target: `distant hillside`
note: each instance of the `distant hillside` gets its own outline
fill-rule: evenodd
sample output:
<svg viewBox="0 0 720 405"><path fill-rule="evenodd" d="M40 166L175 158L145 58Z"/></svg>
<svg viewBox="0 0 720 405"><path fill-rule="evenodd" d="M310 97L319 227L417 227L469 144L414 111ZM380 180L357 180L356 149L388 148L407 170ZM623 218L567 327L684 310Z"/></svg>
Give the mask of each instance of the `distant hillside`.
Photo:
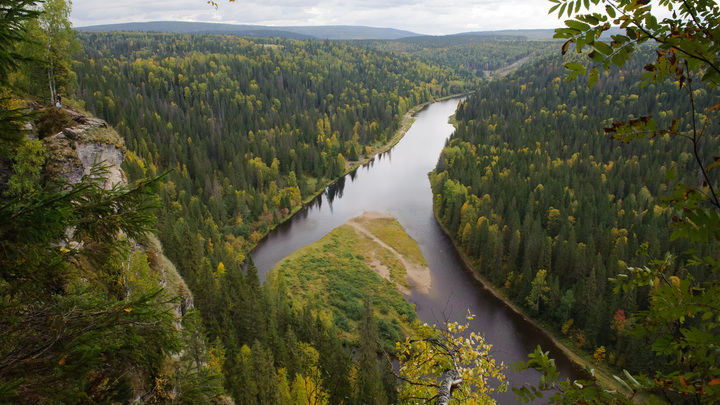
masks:
<svg viewBox="0 0 720 405"><path fill-rule="evenodd" d="M560 41L554 38L555 33L555 29L522 29L518 30L477 31L446 35L422 35L410 36L391 40L363 41L357 41L360 43L368 44L378 49L388 51L417 52L423 49L439 49L453 47L501 42L506 41ZM616 28L612 28L602 34L605 37L615 34L621 34L620 30Z"/></svg>
<svg viewBox="0 0 720 405"><path fill-rule="evenodd" d="M555 33L555 29L520 29L518 30L481 31L458 34L458 36L494 37L498 39L503 38L522 39L542 41L543 40L552 40ZM601 35L606 36L613 35L622 33L622 30L616 27L612 27Z"/></svg>
<svg viewBox="0 0 720 405"><path fill-rule="evenodd" d="M522 38L529 40L547 40L552 39L555 33L555 29L519 29L516 30L481 31L469 32L458 35L489 37L497 37L506 38L510 37L515 39Z"/></svg>
<svg viewBox="0 0 720 405"><path fill-rule="evenodd" d="M553 40L554 30L550 29L544 30L514 30L492 31L480 31L438 36L419 36L402 38L397 41L417 45L427 48L443 48L453 46L502 41L530 40L534 41L541 40Z"/></svg>
<svg viewBox="0 0 720 405"><path fill-rule="evenodd" d="M294 39L326 39L341 40L364 39L385 39L389 40L417 36L417 33L389 28L380 28L361 26L279 26L275 27L256 25L243 25L195 22L162 21L154 22L139 22L90 26L75 28L80 31L130 31L153 32L223 34L231 35L265 37L278 37Z"/></svg>
<svg viewBox="0 0 720 405"><path fill-rule="evenodd" d="M554 29L535 29L533 30L519 30L485 31L470 32L446 35L418 35L395 39L379 40L364 40L356 41L357 44L368 45L385 51L398 52L406 52L413 53L425 49L440 49L452 47L494 43L511 41L515 42L522 41L553 41Z"/></svg>

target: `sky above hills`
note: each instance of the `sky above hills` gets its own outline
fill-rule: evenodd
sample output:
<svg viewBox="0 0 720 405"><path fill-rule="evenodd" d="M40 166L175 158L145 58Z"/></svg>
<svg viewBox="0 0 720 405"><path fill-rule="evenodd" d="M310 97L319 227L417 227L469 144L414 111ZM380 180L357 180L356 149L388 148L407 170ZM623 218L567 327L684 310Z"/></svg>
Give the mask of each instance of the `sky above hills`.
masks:
<svg viewBox="0 0 720 405"><path fill-rule="evenodd" d="M563 25L556 16L546 14L552 3L545 0L321 0L240 0L231 3L227 0L215 0L220 6L216 9L204 0L73 0L71 19L75 27L128 22L165 21L194 21L239 24L252 24L276 26L315 25L359 25L407 30L421 34L440 35L472 31L515 29L555 28Z"/></svg>

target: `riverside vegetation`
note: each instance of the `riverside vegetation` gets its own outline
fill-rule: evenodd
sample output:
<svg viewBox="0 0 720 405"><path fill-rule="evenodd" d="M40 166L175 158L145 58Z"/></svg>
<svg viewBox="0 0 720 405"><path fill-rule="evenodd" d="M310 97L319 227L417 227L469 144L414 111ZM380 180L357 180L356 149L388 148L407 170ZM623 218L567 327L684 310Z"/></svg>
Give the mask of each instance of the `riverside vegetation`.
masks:
<svg viewBox="0 0 720 405"><path fill-rule="evenodd" d="M457 109L457 129L431 177L436 200L436 215L483 275L528 312L568 337L568 341L594 358L595 365L611 364L620 376L616 378L622 394L601 389L593 382L557 383L553 366L539 349L526 365L545 372L539 391L556 392L550 401L566 403L631 403L635 401L682 403L712 403L718 401L718 358L713 350L717 328L717 202L713 150L717 149L718 129L714 116L718 72L714 37L698 37L696 31L715 26L719 10L715 2L661 2L683 18L656 19L646 1L603 1L605 12L590 11L595 2L552 1L561 18L572 17L555 36L566 39L561 53L576 49L577 53L549 57L527 66L504 80L487 84ZM537 388L516 391L527 399L541 397ZM602 37L613 24L621 28L616 36ZM582 74L587 75L588 84L572 80Z"/></svg>
<svg viewBox="0 0 720 405"><path fill-rule="evenodd" d="M329 319L355 344L359 343L357 333L360 329L357 324L364 318L363 303L367 297L372 298L372 307L377 319L380 342L387 352L393 353L396 342L401 341L417 318L413 306L408 303L398 290L409 292L410 286L409 279L421 281L420 287L427 289L429 271L417 245L393 218L375 214L365 214L335 229L319 241L297 251L285 258L273 270L271 280L272 284L283 283L293 302L300 306L310 305L323 313L322 318ZM408 274L408 269L416 274Z"/></svg>
<svg viewBox="0 0 720 405"><path fill-rule="evenodd" d="M556 10L575 17L557 34L568 41L562 49L594 47L588 55L552 56L497 81L479 84L477 73L495 65L463 49L427 45L413 56L340 43L198 35L119 33L79 35L83 51L77 54L68 21L69 2L2 1L0 56L2 184L1 322L8 337L0 346L0 400L12 402L224 402L231 396L236 403L385 403L448 399L458 375L478 385L462 384L453 396L488 402L485 375L472 371L480 360L486 373L503 380L479 337L455 338L463 325L447 325L443 333L429 327L394 349L409 371L401 391L386 361L379 364L371 344L379 329L399 336L403 328L382 317L386 303L363 299L361 311L358 293L339 290L356 301L329 298L335 324L310 300L288 294L288 285L302 282L301 276L261 284L251 260L242 271L247 252L267 231L356 162L382 147L399 130L403 116L413 107L437 98L480 87L457 111L457 129L431 175L437 217L490 281L597 361L641 374L620 379L631 396L648 390L673 403L715 401L720 384L714 343L717 338L717 200L712 159L697 152L716 149L714 90L718 80L713 34L720 11L713 1L663 1L683 18L657 21L645 1L605 0L606 14L577 14L600 0L580 2L554 0ZM105 169L97 168L75 186L42 174L46 141L24 138L27 100L47 103L58 92L77 95L77 105L109 121L125 140L128 186L97 187ZM555 383L552 364L538 351L528 364L546 373L539 390L555 390L555 402L627 402L633 399L605 392L589 381L579 385ZM160 242L193 294L197 311L174 313L181 291L174 291L157 276L167 271L158 245L144 240L156 219ZM342 249L334 258L356 268L368 258L348 247L345 228L324 244ZM502 45L486 47L513 62L529 55L527 43L514 42L505 55ZM54 128L40 138L62 130L48 109L34 120L38 127ZM565 69L587 74L593 89L565 80ZM610 20L624 29L607 44L600 37ZM357 343L345 339L352 319L358 322ZM694 147L685 152L676 147L677 138L689 138ZM634 44L656 39L660 53ZM412 318L401 302L390 298L395 311ZM606 71L583 67L587 56ZM411 50L408 45L386 44L387 50ZM629 145L607 139L602 128ZM520 395L536 396L526 386ZM607 280L622 272L621 282ZM147 181L169 169L164 178Z"/></svg>
<svg viewBox="0 0 720 405"><path fill-rule="evenodd" d="M75 124L65 110L42 107L43 92L31 86L30 73L44 69L17 51L36 42L33 25L54 6L63 10L58 19L66 25L68 3L55 1L43 13L34 11L35 1L3 3L2 33L13 40L0 47L3 65L2 155L14 157L3 173L2 216L2 286L4 330L10 335L2 343L1 399L12 402L226 402L231 395L238 403L364 402L378 394L350 377L354 375L381 376L369 351L364 374L356 370L349 348L340 340L334 326L323 321L312 308L291 307L287 295L261 283L251 263L246 273L242 272L243 255L262 233L345 169L346 162L371 154L392 136L410 107L451 91L448 83L433 80L440 68L401 58L392 58L339 44L307 42L257 43L233 37L179 36L171 51L180 55L161 59L180 70L169 79L185 85L174 94L163 79L170 69L157 65L151 53L170 43L138 35L139 52L130 58L139 70L127 71L127 60L102 60L107 46L76 66L77 77L69 73L57 79L57 87L66 93L75 86L85 99L77 104L96 111L115 123L129 146L124 167L132 185L98 188L105 169L96 168L76 186L66 187L41 171L46 153L55 161L63 159L43 145ZM156 212L160 218L160 236L190 288L203 318L184 301L175 315L179 297L188 298L175 276L162 276L160 248L144 244L144 234L154 227ZM372 89L363 89L354 78L359 69L376 78ZM42 127L41 141L25 138L25 122ZM35 122L26 115L24 96L42 111ZM213 46L235 54L204 54L191 48L198 39L204 51ZM204 197L201 179L212 174L215 194ZM115 131L103 129L85 137L101 143ZM160 179L142 180L174 166L179 170ZM97 59L102 73L85 76L81 63L92 69ZM160 121L161 103L176 120ZM119 154L126 152L123 141L110 139ZM147 115L128 112L129 103L136 103ZM259 90L259 85L275 87L277 95ZM75 138L61 150L73 155ZM133 41L110 41L121 50ZM365 311L366 325L376 325L369 311ZM204 64L219 66L217 72L206 72ZM140 91L128 92L127 83L134 83ZM230 104L225 90L237 91ZM157 131L166 131L167 141L160 141ZM204 114L219 107L209 122ZM200 130L191 136L184 124ZM396 389L386 380L388 396ZM223 171L209 170L216 163ZM87 93L91 83L99 88ZM208 104L210 94L218 104ZM68 49L57 53L70 57ZM177 161L168 158L179 151ZM143 100L160 104L145 106ZM131 79L119 76L133 72Z"/></svg>
<svg viewBox="0 0 720 405"><path fill-rule="evenodd" d="M556 325L556 329L590 352L604 348L604 361L621 366L649 371L661 366L665 361L639 349L640 342L622 333L629 317L645 304L646 294L636 291L616 295L609 278L623 271L627 264L636 265L644 260L636 252L659 258L668 249L678 255L692 248L702 255L714 254L714 248L679 241L669 245L671 230L667 226L673 211L657 201L667 189L665 173L656 169L661 165L691 176L692 155L676 146L669 136L657 137L647 143L624 145L607 137L602 129L621 117L645 111L658 117L658 126L667 125L675 118L687 120L689 111L678 109L674 83L651 84L641 91L639 83L643 65L634 61L603 76L592 90L581 83L564 81L566 57L550 56L524 66L506 79L486 84L480 92L461 104L456 115L457 130L442 153L436 170L431 176L438 218L487 279L535 316ZM683 260L675 260L668 270L675 274L686 272ZM698 89L697 104L713 102L706 89Z"/></svg>
<svg viewBox="0 0 720 405"><path fill-rule="evenodd" d="M446 322L441 326L422 324L417 320L413 306L408 303L399 291L410 293L409 288L429 292L431 283L429 270L417 244L391 216L375 213L366 213L331 231L320 240L293 253L278 264L271 273L270 281L288 294L294 303L311 307L327 324L333 324L341 330L342 339L351 341L357 348L357 370L354 378L357 392L371 393L372 403L419 403L436 398L438 404L446 404L451 396L460 401L491 401L488 396L497 389L489 384L490 379L499 381L501 390L506 388L502 370L489 353L491 347L478 333L467 333L467 325ZM399 360L398 370L394 373L390 358L391 354ZM383 370L378 378L377 369Z"/></svg>
<svg viewBox="0 0 720 405"><path fill-rule="evenodd" d="M167 254L187 282L203 319L208 340L222 349L227 391L238 401L274 402L285 384L299 396L312 397L312 390L298 394L299 386L316 370L322 378L313 384L330 402L359 401L375 396L351 385L353 363L334 325L327 325L312 308L293 306L280 286L262 286L251 263L246 275L241 268L248 252L267 231L345 171L346 167L379 149L400 129L403 118L412 107L462 90L476 79L466 82L451 69L404 56L394 57L368 49L333 42L251 39L228 36L168 34L80 33L84 54L74 65L78 76L77 94L88 110L107 118L126 139L130 151L123 166L131 181L172 169L158 191L163 207L158 213L158 233Z"/></svg>

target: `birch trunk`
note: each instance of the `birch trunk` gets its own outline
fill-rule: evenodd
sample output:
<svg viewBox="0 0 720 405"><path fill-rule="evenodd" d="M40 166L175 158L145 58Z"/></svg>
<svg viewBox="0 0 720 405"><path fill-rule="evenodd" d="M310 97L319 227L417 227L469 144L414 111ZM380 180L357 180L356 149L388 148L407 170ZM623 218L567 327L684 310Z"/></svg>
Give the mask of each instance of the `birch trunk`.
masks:
<svg viewBox="0 0 720 405"><path fill-rule="evenodd" d="M436 405L448 405L450 400L452 397L452 389L456 386L463 382L454 368L444 374L439 390Z"/></svg>

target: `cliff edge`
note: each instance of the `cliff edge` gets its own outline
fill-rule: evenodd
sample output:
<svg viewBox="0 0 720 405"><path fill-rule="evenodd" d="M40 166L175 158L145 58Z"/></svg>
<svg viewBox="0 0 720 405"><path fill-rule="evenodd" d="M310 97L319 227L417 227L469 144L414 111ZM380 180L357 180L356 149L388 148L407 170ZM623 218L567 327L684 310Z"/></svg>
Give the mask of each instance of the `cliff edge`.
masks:
<svg viewBox="0 0 720 405"><path fill-rule="evenodd" d="M125 157L126 150L125 143L118 133L103 120L89 116L78 111L66 108L52 113L65 115L67 126L58 131L52 131L43 135L42 130L36 132L30 136L41 137L47 152L44 176L49 179L58 178L72 184L79 183L83 176L89 175L94 165L103 165L106 171L103 188L109 189L117 185L127 185L127 178L121 166ZM134 245L134 253L146 256L156 282L168 292L179 297L180 301L174 311L179 319L193 304L193 298L187 286L173 264L164 256L161 243L156 237L150 236L147 246Z"/></svg>

